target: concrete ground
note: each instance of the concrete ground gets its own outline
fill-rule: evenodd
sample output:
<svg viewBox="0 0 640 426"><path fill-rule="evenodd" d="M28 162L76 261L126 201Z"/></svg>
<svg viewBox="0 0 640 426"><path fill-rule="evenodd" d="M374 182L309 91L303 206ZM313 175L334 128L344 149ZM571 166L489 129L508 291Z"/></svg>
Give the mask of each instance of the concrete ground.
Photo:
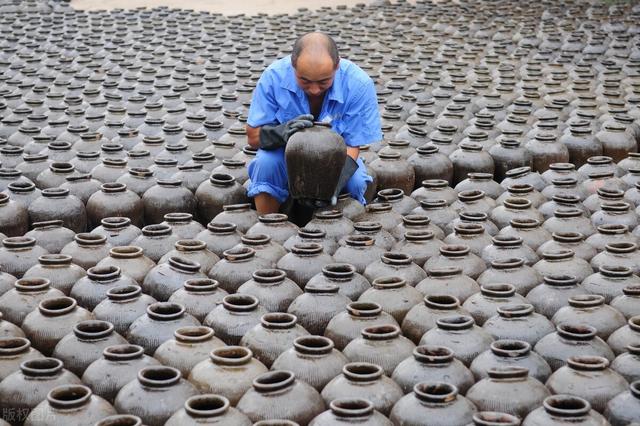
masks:
<svg viewBox="0 0 640 426"><path fill-rule="evenodd" d="M306 7L312 9L316 9L323 6L332 6L343 5L352 6L358 3L371 3L373 0L316 0L312 2L305 0L242 0L234 2L227 0L71 0L71 6L76 9L83 10L99 10L118 8L130 9L140 7L166 6L176 8L187 8L227 14L233 14L244 13L248 14L265 13L293 13L300 7Z"/></svg>

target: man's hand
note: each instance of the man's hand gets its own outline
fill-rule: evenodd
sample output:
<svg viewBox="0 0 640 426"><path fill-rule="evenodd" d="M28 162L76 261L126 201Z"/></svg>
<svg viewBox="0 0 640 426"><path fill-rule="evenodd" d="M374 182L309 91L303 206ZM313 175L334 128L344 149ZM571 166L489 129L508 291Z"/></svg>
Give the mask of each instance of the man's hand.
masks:
<svg viewBox="0 0 640 426"><path fill-rule="evenodd" d="M307 114L305 115L301 115L287 122L277 125L265 125L260 128L259 138L260 148L266 150L273 150L285 146L291 136L298 131L305 128L309 128L313 126L313 115Z"/></svg>

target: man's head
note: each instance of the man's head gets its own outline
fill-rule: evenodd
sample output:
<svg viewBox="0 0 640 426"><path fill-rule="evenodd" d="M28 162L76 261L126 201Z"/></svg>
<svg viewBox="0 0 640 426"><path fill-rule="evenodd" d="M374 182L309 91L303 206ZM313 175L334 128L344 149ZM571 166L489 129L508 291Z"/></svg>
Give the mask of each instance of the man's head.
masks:
<svg viewBox="0 0 640 426"><path fill-rule="evenodd" d="M333 39L324 33L317 32L313 32L304 35L297 40L294 45L291 57L292 62L295 72L297 83L304 91L308 96L319 96L331 87L335 73L339 65L339 58L337 46Z"/></svg>

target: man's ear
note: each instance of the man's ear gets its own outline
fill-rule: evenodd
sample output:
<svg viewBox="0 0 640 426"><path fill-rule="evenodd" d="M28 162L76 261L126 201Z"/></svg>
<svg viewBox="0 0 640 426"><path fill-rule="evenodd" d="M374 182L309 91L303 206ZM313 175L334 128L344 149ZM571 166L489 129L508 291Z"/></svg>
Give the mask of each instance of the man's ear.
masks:
<svg viewBox="0 0 640 426"><path fill-rule="evenodd" d="M339 57L334 67L334 70L337 70L339 67L340 62L340 58Z"/></svg>

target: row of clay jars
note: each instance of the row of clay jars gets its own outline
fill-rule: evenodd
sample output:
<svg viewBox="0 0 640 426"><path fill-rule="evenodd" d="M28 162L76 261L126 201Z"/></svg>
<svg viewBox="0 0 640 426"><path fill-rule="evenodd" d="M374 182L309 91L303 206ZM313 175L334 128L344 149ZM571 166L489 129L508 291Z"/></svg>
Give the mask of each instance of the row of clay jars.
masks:
<svg viewBox="0 0 640 426"><path fill-rule="evenodd" d="M376 408L386 414L398 400L406 402L398 385L393 384L400 392L390 400L389 387L393 382L386 378L389 384L374 385L380 379L385 369L366 362L376 357L383 362L388 363L399 358L399 354L389 357L389 343L397 350L402 347L392 342L399 337L393 326L376 326L365 328L363 336L371 335L368 347L362 347L360 353L351 353L348 347L344 352L355 364L346 364L346 358L336 364L331 360L340 353L332 350L331 340L311 336L295 338L293 351L300 354L287 361L286 352L277 359L272 369L288 367L311 389L321 390L324 401L333 401L342 395L370 397L379 393L377 387L384 386L386 398L373 403ZM490 347L493 353L509 360L506 365L496 366L485 371L486 378L478 377L478 381L465 392L470 400L481 409L494 411L500 409L505 412L523 417L541 404L541 400L550 393L538 380L528 376L529 367L521 367L528 362L522 358L527 355L527 344L520 341L520 349L513 341L500 341ZM578 394L599 411L603 411L608 400L625 390L627 385L624 379L607 368L608 362L605 358L594 356L572 356L567 366L561 368L547 379L547 386L553 392ZM245 365L253 352L239 347L222 347L213 351L210 359L197 364L189 377L199 391L214 390L226 395L230 400L235 394L239 409L255 406L251 404L243 405L251 386L251 378L244 377L248 370L224 369L215 372L209 364L236 366ZM453 361L452 351L445 347L421 346L413 349L413 355L397 365L392 377L406 388L405 393L423 386L423 378L445 375L451 380L450 373L462 385L469 383L468 372L461 364L448 366L448 373L441 370ZM140 376L153 367L142 367L142 348L134 346L113 346L105 350L105 359L124 366L118 370L119 377L128 370L131 377L137 370L130 365L133 359L141 369L137 378L144 384ZM122 387L115 397L115 405L118 411L140 415L155 425L158 407L152 406L153 412L132 400L133 394L126 398L122 397L123 393L131 392L135 394L136 385L126 384L126 377L121 377ZM0 392L16 381L21 382L20 375L59 376L62 363L56 368L46 365L47 373L34 371L40 365L60 361L45 358L26 362L32 368L21 368L21 374L15 373L0 385ZM96 361L83 376L83 381L93 387L95 392L104 393L101 374L116 374L116 370L104 372L110 366L102 361ZM514 390L507 391L508 383L521 388L516 394L531 395L527 400L518 395L514 400ZM176 381L163 380L155 385L162 388L176 385ZM180 378L180 370L163 367L165 375L172 369L172 377ZM450 391L446 393L451 397L458 393L457 385L448 384ZM589 382L602 384L597 393L590 390ZM402 410L393 407L391 418L403 416ZM229 374L243 378L242 385L237 381L219 380L230 378ZM168 416L179 407L167 408L160 416ZM480 364L479 359L471 365L471 371L476 371ZM17 395L29 391L23 385ZM506 392L496 399L494 392ZM253 375L257 378L261 377L259 369ZM363 381L370 384L364 388L360 387ZM231 387L225 387L224 383L235 384ZM421 369L420 375L416 376L417 368ZM495 404L497 400L502 401L497 408ZM417 363L413 368L406 363ZM520 355L513 363L516 352ZM174 358L180 359L179 354L173 354ZM341 368L344 378L338 375ZM323 375L318 376L317 371L323 371ZM456 393L450 396L452 388ZM413 387L408 385L417 381ZM442 381L438 386L446 385ZM316 357L308 358L313 353Z"/></svg>

